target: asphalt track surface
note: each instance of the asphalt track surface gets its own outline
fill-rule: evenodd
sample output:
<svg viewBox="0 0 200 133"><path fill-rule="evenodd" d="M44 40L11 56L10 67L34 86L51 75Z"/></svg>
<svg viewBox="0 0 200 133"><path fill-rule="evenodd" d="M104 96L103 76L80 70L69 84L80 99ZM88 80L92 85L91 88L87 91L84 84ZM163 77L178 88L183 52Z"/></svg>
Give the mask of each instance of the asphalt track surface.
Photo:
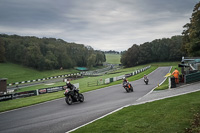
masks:
<svg viewBox="0 0 200 133"><path fill-rule="evenodd" d="M72 105L66 105L64 98L59 99L32 106L19 109L2 113L0 113L0 133L60 133L64 133L75 128L91 121L98 118L119 108L129 104L133 104L138 99L142 97L148 93L160 83L164 80L164 76L170 71L170 67L160 67L148 75L149 80L149 84L145 86L143 79L131 82L134 88L134 92L128 93L123 89L121 84L108 87L89 92L83 94L86 100L82 103L76 103Z"/></svg>

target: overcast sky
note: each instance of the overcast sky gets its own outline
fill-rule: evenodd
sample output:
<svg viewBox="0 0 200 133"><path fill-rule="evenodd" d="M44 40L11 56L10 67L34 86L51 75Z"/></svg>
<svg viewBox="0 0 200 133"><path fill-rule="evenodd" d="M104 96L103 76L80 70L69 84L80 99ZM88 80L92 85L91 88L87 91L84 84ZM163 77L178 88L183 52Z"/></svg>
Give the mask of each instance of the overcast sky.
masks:
<svg viewBox="0 0 200 133"><path fill-rule="evenodd" d="M189 22L194 6L200 0L0 0L0 34L10 34L8 35L16 34L22 36L48 37L59 38L69 42L74 42L79 44L90 45L96 50L112 50L121 51L126 50L134 44L142 44L145 42L150 42L155 39L167 38L176 35L181 35L184 25Z"/></svg>

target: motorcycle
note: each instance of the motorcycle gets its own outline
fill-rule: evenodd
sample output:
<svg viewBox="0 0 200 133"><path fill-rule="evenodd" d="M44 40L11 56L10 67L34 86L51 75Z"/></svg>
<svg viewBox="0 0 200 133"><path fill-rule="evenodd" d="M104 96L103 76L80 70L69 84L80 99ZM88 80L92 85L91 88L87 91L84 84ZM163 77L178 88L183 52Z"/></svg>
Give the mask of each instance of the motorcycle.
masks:
<svg viewBox="0 0 200 133"><path fill-rule="evenodd" d="M128 92L133 92L133 88L131 84L128 82L124 83L123 82L123 86L127 93Z"/></svg>
<svg viewBox="0 0 200 133"><path fill-rule="evenodd" d="M147 86L149 80L146 78L145 77L144 81Z"/></svg>
<svg viewBox="0 0 200 133"><path fill-rule="evenodd" d="M83 94L79 93L79 90L78 89L74 90L75 91L68 89L70 88L66 88L65 93L64 91L65 99L66 103L69 105L70 105L74 102L83 102L84 101L84 97Z"/></svg>

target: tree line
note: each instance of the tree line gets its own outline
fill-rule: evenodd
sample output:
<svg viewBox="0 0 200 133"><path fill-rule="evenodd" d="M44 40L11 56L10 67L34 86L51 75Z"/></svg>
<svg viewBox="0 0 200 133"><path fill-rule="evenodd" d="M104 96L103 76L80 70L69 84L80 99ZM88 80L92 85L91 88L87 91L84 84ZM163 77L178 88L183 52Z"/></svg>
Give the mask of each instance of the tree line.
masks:
<svg viewBox="0 0 200 133"><path fill-rule="evenodd" d="M105 54L101 51L97 51L92 48L93 47L82 45L84 44L68 43L61 39L49 38L40 38L27 36L9 35L4 34L0 34L0 62L3 62L8 61L14 63L21 64L25 66L34 68L35 69L41 70L60 69L61 67L65 69L72 68L77 66L82 67L92 67L101 64L106 61Z"/></svg>
<svg viewBox="0 0 200 133"><path fill-rule="evenodd" d="M144 64L154 62L174 61L180 61L181 57L185 54L181 51L182 41L182 36L174 36L170 38L156 39L151 42L147 42L143 44L139 45L134 44L133 46L126 51L122 53L121 62L123 66L129 67Z"/></svg>
<svg viewBox="0 0 200 133"><path fill-rule="evenodd" d="M137 65L144 64L152 62L169 61L180 61L182 56L200 57L200 6L200 2L198 2L194 7L194 9L189 23L185 24L183 27L184 29L182 33L182 36L174 36L170 38L157 39L152 41L153 42L147 42L143 44L139 45L134 44L132 47L122 53L121 62L123 66L129 67Z"/></svg>

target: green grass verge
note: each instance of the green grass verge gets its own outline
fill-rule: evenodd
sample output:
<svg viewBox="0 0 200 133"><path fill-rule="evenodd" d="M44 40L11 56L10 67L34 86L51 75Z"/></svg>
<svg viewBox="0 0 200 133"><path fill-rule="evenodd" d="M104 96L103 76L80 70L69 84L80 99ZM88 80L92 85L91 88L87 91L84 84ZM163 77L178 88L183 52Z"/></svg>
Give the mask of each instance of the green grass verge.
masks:
<svg viewBox="0 0 200 133"><path fill-rule="evenodd" d="M0 102L0 112L2 112L15 109L28 106L44 102L57 99L60 98L61 98L65 95L63 95L64 91L58 91L60 92L49 93L41 95L28 97L22 98L11 100Z"/></svg>
<svg viewBox="0 0 200 133"><path fill-rule="evenodd" d="M50 77L55 76L66 74L75 73L79 72L78 70L72 69L56 70L40 71L29 68L19 65L11 63L0 63L0 78L8 78L7 83L13 83L23 81L33 80L38 79Z"/></svg>
<svg viewBox="0 0 200 133"><path fill-rule="evenodd" d="M103 118L94 122L75 131L72 133L81 133L85 132L90 133L107 133L105 132L114 133L169 133L182 133L186 131L186 128L190 128L190 123L193 119L193 115L200 113L200 92L197 92L189 94L175 97L144 104L133 106L127 107L110 115ZM199 126L197 132L199 132L200 130Z"/></svg>

